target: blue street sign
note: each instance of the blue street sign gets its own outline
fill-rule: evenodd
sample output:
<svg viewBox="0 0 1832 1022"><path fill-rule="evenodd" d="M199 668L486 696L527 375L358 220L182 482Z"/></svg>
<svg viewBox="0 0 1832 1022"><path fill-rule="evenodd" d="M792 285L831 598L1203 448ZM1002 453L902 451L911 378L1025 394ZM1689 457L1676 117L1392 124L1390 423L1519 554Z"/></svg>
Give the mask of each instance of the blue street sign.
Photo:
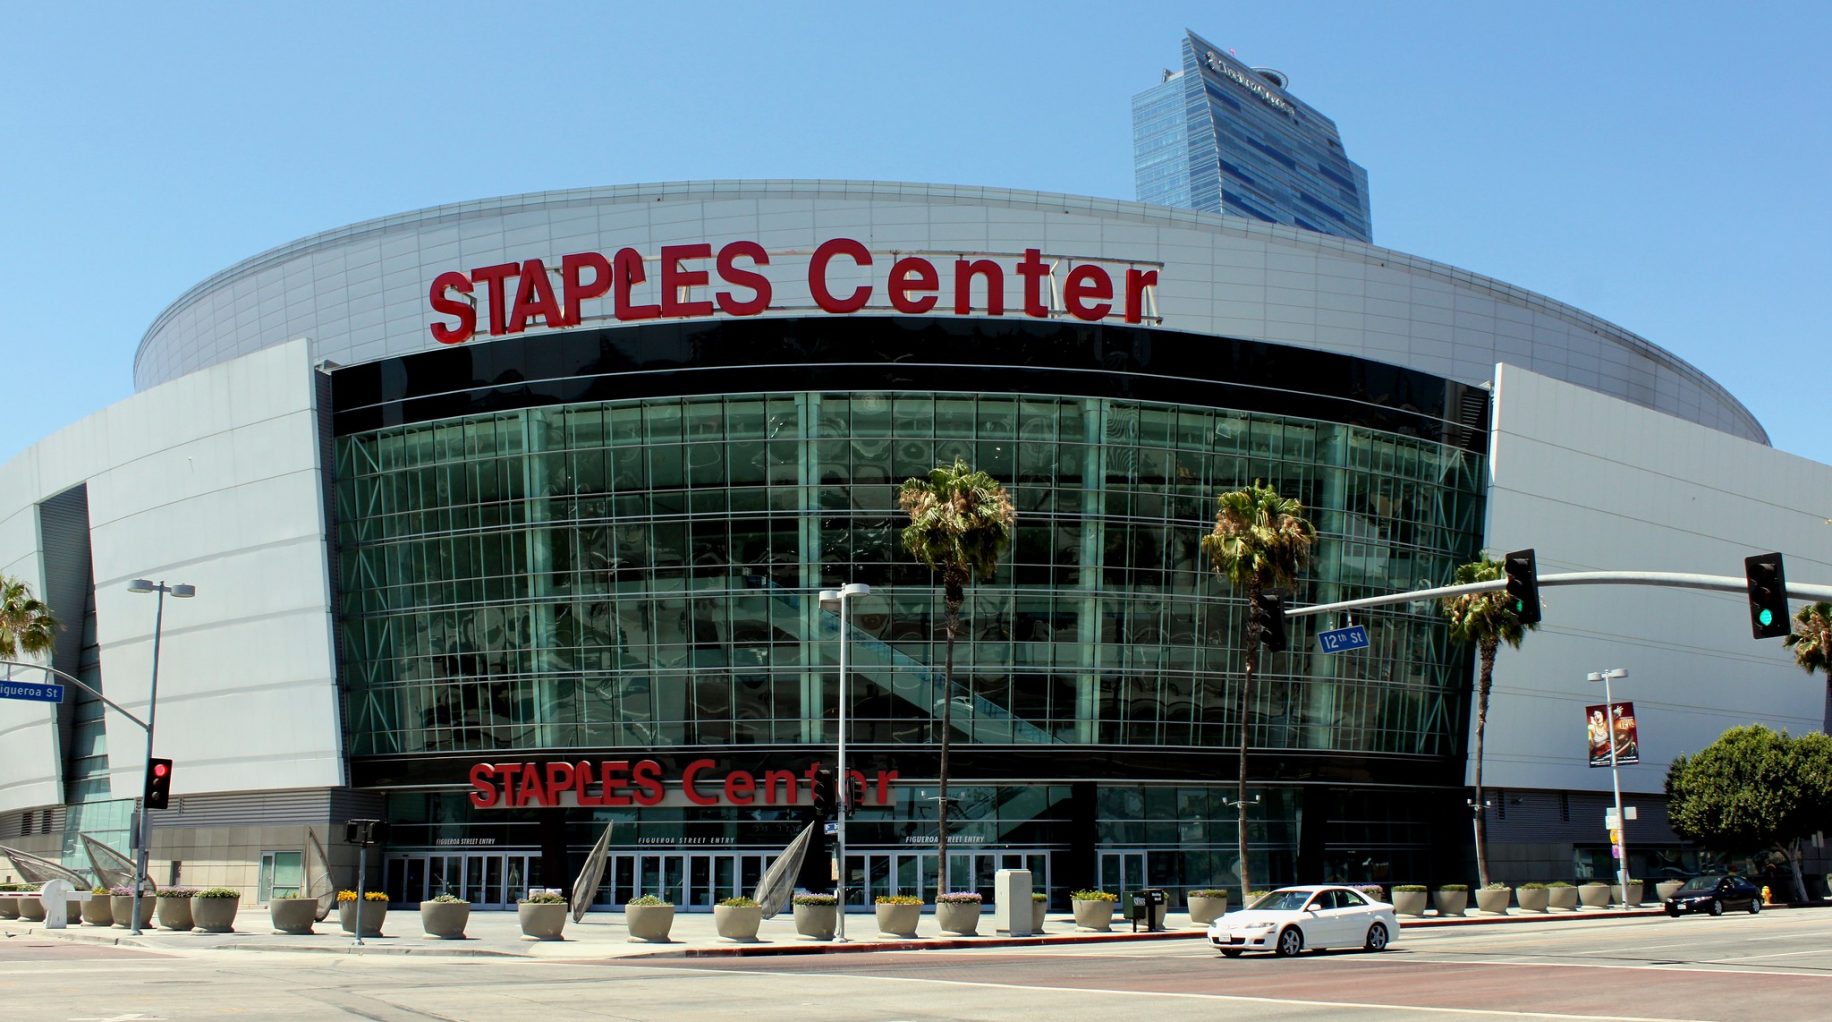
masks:
<svg viewBox="0 0 1832 1022"><path fill-rule="evenodd" d="M1348 650L1366 648L1370 643L1366 628L1357 624L1344 628L1322 631L1316 634L1321 650L1325 653L1336 653Z"/></svg>
<svg viewBox="0 0 1832 1022"><path fill-rule="evenodd" d="M65 686L58 684L42 684L7 681L0 681L0 698L36 701L55 703L61 703L64 696Z"/></svg>

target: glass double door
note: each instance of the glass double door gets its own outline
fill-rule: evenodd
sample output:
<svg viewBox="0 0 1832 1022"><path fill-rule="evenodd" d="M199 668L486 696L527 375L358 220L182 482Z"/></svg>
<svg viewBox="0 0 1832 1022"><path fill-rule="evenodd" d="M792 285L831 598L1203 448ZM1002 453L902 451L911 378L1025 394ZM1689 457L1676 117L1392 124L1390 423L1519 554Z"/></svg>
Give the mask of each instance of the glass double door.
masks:
<svg viewBox="0 0 1832 1022"><path fill-rule="evenodd" d="M1098 888L1118 895L1149 886L1146 870L1147 854L1144 850L1101 850L1099 854Z"/></svg>
<svg viewBox="0 0 1832 1022"><path fill-rule="evenodd" d="M894 851L890 852L869 852L848 855L847 903L853 906L871 906L878 895L909 894L932 900L939 877L934 852ZM995 897L995 873L1002 869L1023 869L1031 871L1032 892L1048 892L1051 886L1049 852L979 849L958 852L951 849L949 853L948 887L953 891L978 891L989 904Z"/></svg>
<svg viewBox="0 0 1832 1022"><path fill-rule="evenodd" d="M594 898L594 904L619 908L633 898L647 894L658 895L684 911L709 911L721 899L753 893L774 856L771 852L697 852L613 853L607 862L605 876Z"/></svg>
<svg viewBox="0 0 1832 1022"><path fill-rule="evenodd" d="M526 893L537 871L538 855L524 852L496 853L440 853L409 855L392 858L387 863L385 888L392 902L412 904L446 893L465 899L478 909L512 908Z"/></svg>

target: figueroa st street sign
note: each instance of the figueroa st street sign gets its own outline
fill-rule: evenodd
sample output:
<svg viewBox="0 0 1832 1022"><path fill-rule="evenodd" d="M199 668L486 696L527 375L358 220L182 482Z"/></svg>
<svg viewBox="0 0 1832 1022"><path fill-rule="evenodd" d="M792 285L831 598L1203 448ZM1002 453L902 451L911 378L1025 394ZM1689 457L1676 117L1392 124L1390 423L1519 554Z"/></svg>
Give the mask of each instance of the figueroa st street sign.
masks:
<svg viewBox="0 0 1832 1022"><path fill-rule="evenodd" d="M710 243L662 245L655 260L628 246L610 254L592 251L564 255L555 269L539 258L439 273L431 283L428 296L431 312L449 319L433 321L428 328L435 342L462 344L484 329L491 337L518 334L532 327L565 328L608 317L620 322L713 316L715 310L734 318L770 312L777 295L770 253L758 242L738 240L714 249ZM859 240L833 237L809 252L777 253L797 262L806 257L806 288L814 306L825 313L847 314L873 307L911 316L929 313L940 305L946 269L954 315L1007 316L1007 283L1011 276L1011 313L1047 319L1060 312L1084 322L1101 322L1117 312L1128 325L1144 322L1160 270L1119 261L1046 256L1037 247L1006 255L959 255L949 267L921 254L874 254Z"/></svg>

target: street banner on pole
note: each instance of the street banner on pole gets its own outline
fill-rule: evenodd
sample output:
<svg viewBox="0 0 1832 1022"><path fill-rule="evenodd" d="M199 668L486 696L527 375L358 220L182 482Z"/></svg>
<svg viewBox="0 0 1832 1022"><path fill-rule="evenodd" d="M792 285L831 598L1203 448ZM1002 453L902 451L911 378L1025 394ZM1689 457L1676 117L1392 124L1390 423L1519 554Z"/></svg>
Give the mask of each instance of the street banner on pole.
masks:
<svg viewBox="0 0 1832 1022"><path fill-rule="evenodd" d="M1638 764L1638 731L1633 702L1620 701L1609 705L1599 704L1586 707L1589 767L1607 767L1611 765L1611 743L1613 738L1617 765Z"/></svg>

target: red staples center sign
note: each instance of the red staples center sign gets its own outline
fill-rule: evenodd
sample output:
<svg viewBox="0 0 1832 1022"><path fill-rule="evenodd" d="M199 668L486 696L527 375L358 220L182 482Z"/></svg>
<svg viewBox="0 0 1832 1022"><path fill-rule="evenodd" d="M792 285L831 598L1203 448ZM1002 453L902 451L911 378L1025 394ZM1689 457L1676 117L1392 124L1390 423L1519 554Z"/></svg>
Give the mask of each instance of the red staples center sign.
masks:
<svg viewBox="0 0 1832 1022"><path fill-rule="evenodd" d="M534 326L562 328L608 317L620 322L712 316L715 311L737 318L770 312L776 297L771 255L758 242L738 240L714 249L710 243L663 245L653 261L632 247L608 254L592 251L563 255L555 268L539 258L439 273L431 283L427 301L437 319L428 326L434 340L443 344L465 343L483 329L491 337L518 334ZM806 254L806 288L813 305L826 313L851 314L872 306L912 315L929 313L941 303L946 272L953 314L1018 315L1044 319L1061 312L1085 322L1100 322L1117 313L1127 324L1143 323L1160 271L1113 263L1046 257L1035 247L1010 256L958 256L950 266L922 254L874 255L861 241L834 237L809 252L778 252L797 262Z"/></svg>
<svg viewBox="0 0 1832 1022"><path fill-rule="evenodd" d="M676 779L668 776L661 763L652 759L530 763L476 763L469 770L470 802L476 809L572 806L654 806L662 803L671 783L677 781L685 802L699 806L790 806L804 803L821 765L817 760L801 771L768 769L760 771L734 770L718 773L713 759L703 758L689 761ZM898 778L897 770L875 770L869 778L864 771L848 770L857 805L888 805L891 784Z"/></svg>

